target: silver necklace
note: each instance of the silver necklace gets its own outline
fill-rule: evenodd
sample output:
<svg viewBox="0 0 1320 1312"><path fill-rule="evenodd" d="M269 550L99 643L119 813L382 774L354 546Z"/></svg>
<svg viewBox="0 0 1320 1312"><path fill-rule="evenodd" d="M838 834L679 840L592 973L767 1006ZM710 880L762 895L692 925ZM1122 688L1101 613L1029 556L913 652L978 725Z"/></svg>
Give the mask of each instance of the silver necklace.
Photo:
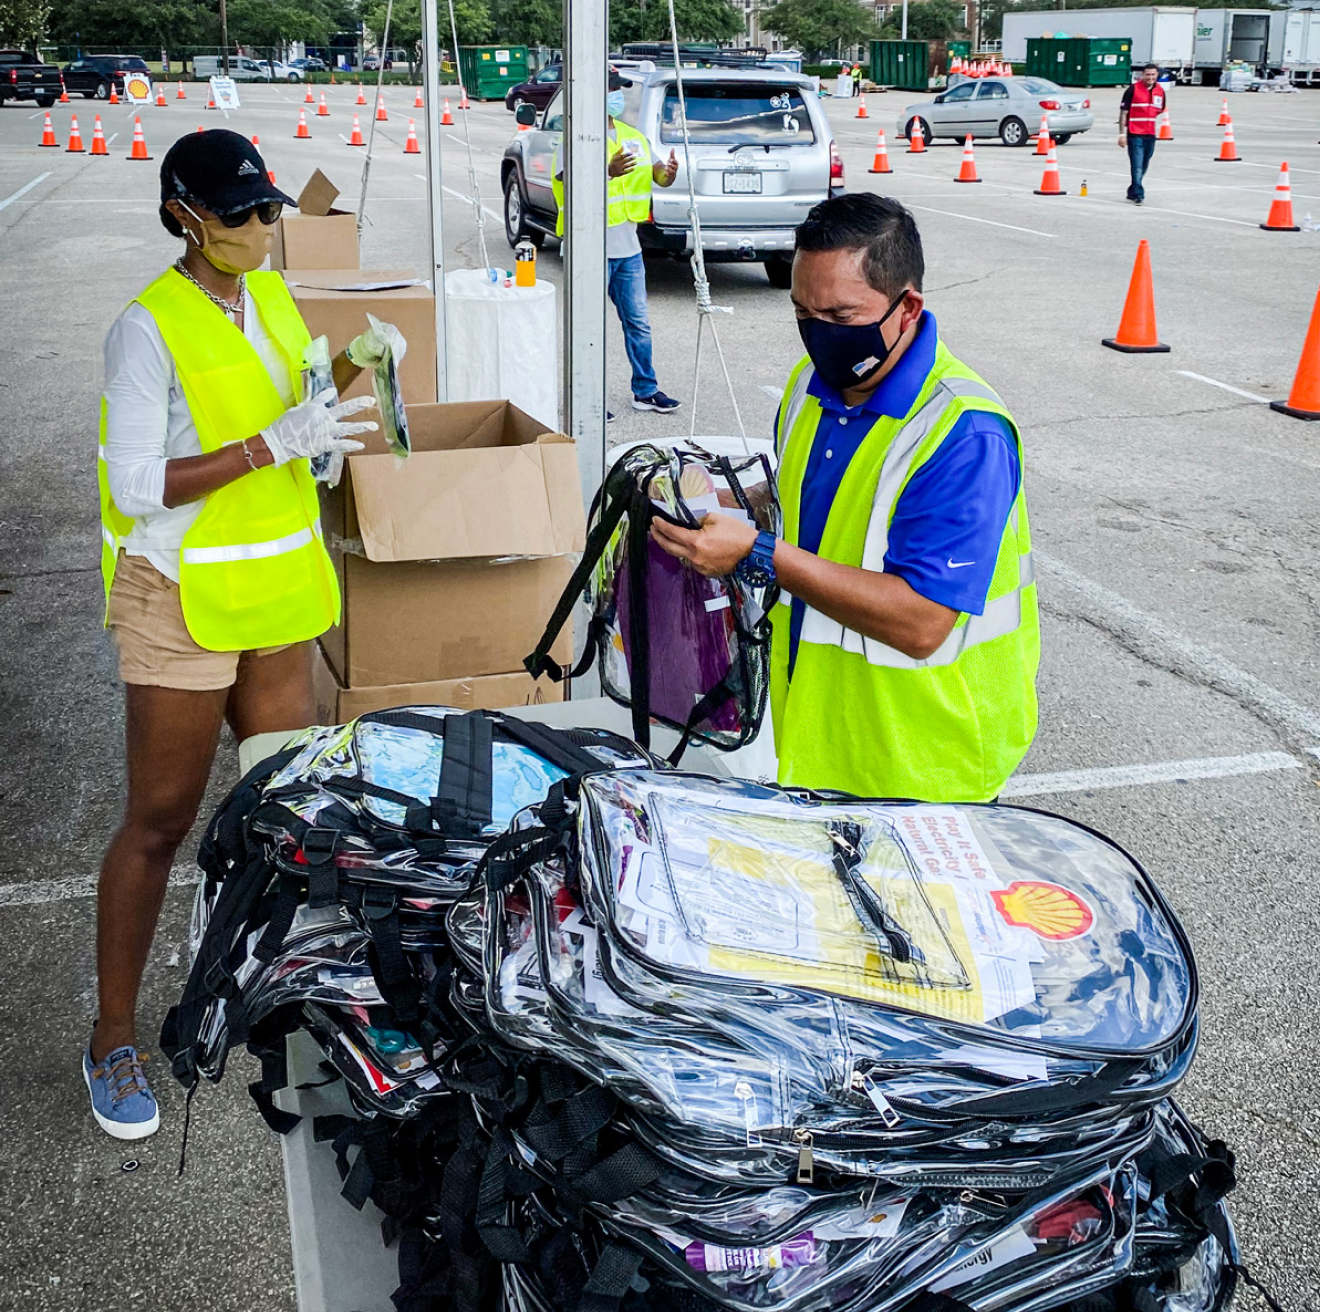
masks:
<svg viewBox="0 0 1320 1312"><path fill-rule="evenodd" d="M241 273L238 278L239 297L237 303L230 303L213 293L199 282L186 268L181 258L175 262L174 267L188 281L196 287L214 304L228 315L233 316L241 312L243 306L245 294L245 278Z"/></svg>

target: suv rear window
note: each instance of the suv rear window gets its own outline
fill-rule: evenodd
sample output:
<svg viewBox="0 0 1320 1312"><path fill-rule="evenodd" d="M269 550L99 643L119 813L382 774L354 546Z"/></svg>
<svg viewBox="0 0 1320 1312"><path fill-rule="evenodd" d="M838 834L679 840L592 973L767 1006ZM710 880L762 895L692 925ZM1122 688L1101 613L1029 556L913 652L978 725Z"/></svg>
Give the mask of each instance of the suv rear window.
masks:
<svg viewBox="0 0 1320 1312"><path fill-rule="evenodd" d="M139 57L129 57L115 61L120 70L143 72L150 72L149 68L145 61Z"/></svg>
<svg viewBox="0 0 1320 1312"><path fill-rule="evenodd" d="M684 93L688 114L688 131L693 144L734 146L812 144L816 139L811 119L800 89L794 86L702 83L685 84ZM667 87L662 109L660 138L663 143L681 143L683 136L677 90L673 85Z"/></svg>

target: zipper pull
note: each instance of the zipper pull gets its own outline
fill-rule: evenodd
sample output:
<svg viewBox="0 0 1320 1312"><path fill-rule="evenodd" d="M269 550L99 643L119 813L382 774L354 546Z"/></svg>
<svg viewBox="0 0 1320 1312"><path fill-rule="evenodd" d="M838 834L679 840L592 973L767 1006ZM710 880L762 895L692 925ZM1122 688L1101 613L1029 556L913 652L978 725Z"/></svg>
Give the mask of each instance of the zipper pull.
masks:
<svg viewBox="0 0 1320 1312"><path fill-rule="evenodd" d="M796 1183L800 1185L810 1185L814 1183L814 1172L813 1137L811 1133L804 1129L794 1131L793 1138L799 1147L799 1151L796 1176Z"/></svg>

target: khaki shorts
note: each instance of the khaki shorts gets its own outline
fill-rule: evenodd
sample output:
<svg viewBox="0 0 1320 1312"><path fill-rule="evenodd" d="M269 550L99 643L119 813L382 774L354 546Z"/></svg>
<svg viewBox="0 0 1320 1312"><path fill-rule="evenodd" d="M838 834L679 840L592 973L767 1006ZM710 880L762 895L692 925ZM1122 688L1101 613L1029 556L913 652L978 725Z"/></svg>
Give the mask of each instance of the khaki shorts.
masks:
<svg viewBox="0 0 1320 1312"><path fill-rule="evenodd" d="M179 586L158 571L145 557L130 555L120 551L107 609L107 626L113 632L119 655L119 674L122 682L191 691L223 690L235 684L241 663L287 650L287 645L242 652L213 652L197 645L188 631L182 611Z"/></svg>

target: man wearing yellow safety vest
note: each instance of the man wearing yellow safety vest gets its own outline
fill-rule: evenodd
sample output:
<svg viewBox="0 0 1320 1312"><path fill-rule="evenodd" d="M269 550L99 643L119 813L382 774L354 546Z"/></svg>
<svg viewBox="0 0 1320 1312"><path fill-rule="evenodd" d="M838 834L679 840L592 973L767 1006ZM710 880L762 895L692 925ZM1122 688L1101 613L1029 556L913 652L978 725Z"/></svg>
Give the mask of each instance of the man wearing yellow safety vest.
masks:
<svg viewBox="0 0 1320 1312"><path fill-rule="evenodd" d="M161 222L186 248L176 263L139 293L106 335L99 469L107 624L115 638L126 695L127 796L123 820L104 858L98 890L97 956L99 1015L81 1063L95 1120L116 1139L140 1139L156 1130L160 1118L136 1048L135 1015L139 987L175 854L196 818L224 722L240 739L259 732L296 729L314 722L310 643L339 619L339 596L334 570L324 547L309 457L361 449L352 437L377 426L345 420L375 402L366 397L340 404L333 388L304 400L302 374L309 334L279 273L257 271L266 258L282 205L294 203L272 185L257 150L237 132L217 130L185 135L168 151L161 168ZM407 346L393 326L361 334L332 364L337 390L391 352L397 362Z"/></svg>
<svg viewBox="0 0 1320 1312"><path fill-rule="evenodd" d="M777 580L784 594L773 615L771 697L781 783L931 801L993 800L1024 755L1036 730L1039 627L1018 428L996 394L942 343L921 295L925 261L914 219L898 202L863 192L818 203L797 231L791 298L807 355L790 374L776 425L784 537L776 539L731 516L710 514L696 531L654 521L655 540L705 574Z"/></svg>
<svg viewBox="0 0 1320 1312"><path fill-rule="evenodd" d="M673 184L679 167L674 150L664 164L655 157L645 134L620 119L626 105L622 79L611 71L607 100L608 134L612 147L608 165L606 254L608 267L607 291L618 312L632 374L632 406L637 410L667 413L679 408L680 402L660 391L653 368L644 261L636 226L650 218L652 184L667 187ZM556 236L564 237L564 189L558 161L553 165L552 190L558 208Z"/></svg>

